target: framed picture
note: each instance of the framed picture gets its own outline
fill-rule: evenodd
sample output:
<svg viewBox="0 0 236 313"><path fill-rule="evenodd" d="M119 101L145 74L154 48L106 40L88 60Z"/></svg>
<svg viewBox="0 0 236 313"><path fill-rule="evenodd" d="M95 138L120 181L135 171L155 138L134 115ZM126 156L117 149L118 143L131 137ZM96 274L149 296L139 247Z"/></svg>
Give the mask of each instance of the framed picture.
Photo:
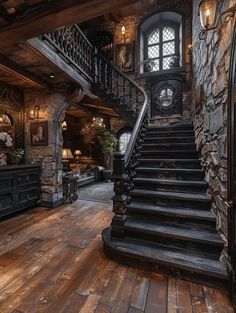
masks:
<svg viewBox="0 0 236 313"><path fill-rule="evenodd" d="M47 121L43 121L41 122L31 122L30 125L30 144L33 146L47 146L48 144L48 123Z"/></svg>
<svg viewBox="0 0 236 313"><path fill-rule="evenodd" d="M116 46L116 62L118 69L125 73L126 72L133 72L135 68L135 47L134 42L130 42L132 43L127 43L121 44Z"/></svg>

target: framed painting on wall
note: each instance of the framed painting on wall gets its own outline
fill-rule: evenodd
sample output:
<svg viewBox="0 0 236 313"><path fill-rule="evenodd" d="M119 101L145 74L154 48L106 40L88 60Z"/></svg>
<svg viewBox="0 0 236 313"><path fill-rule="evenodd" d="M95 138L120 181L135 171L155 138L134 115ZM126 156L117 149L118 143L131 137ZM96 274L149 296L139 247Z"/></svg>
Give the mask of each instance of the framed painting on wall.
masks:
<svg viewBox="0 0 236 313"><path fill-rule="evenodd" d="M47 121L43 121L41 122L31 122L30 125L30 144L33 146L47 146L48 144L48 123Z"/></svg>
<svg viewBox="0 0 236 313"><path fill-rule="evenodd" d="M135 68L135 47L134 42L129 42L131 43L126 43L117 45L116 48L116 64L119 70L125 73L129 72L133 72Z"/></svg>

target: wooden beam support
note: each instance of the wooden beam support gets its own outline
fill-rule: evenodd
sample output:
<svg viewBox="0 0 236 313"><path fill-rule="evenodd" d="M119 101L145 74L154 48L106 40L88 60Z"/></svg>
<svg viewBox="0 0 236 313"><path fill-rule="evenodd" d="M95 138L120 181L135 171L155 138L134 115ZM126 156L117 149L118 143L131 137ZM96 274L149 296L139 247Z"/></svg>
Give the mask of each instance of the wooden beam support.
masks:
<svg viewBox="0 0 236 313"><path fill-rule="evenodd" d="M65 26L70 26L74 24L83 22L90 19L103 15L139 1L140 0L114 0L110 1L104 0L58 0L56 1L49 1L39 9L32 12L27 13L23 16L18 18L11 24L0 29L0 48L7 47L46 33L54 31L59 28Z"/></svg>
<svg viewBox="0 0 236 313"><path fill-rule="evenodd" d="M39 77L27 71L21 67L16 63L2 55L0 55L0 69L15 77L16 77L33 86L39 88L52 88L52 85L45 81Z"/></svg>

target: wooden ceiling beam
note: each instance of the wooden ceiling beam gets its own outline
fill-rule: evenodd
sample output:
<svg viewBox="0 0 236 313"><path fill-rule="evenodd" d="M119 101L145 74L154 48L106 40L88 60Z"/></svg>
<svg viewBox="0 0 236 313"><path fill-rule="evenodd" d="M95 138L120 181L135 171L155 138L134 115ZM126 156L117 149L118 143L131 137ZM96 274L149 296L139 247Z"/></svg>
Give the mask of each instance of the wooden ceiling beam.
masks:
<svg viewBox="0 0 236 313"><path fill-rule="evenodd" d="M65 26L70 26L74 24L83 22L119 9L123 7L139 1L140 0L114 0L110 1L104 0L59 0L55 1L49 1L39 9L32 12L27 13L23 16L16 19L11 24L0 29L0 48L7 47L25 41L30 38L36 37L43 34L54 31L59 28Z"/></svg>
<svg viewBox="0 0 236 313"><path fill-rule="evenodd" d="M2 55L0 55L0 69L15 77L16 77L26 82L32 86L34 87L41 88L51 88L52 86L48 83L39 77L29 72L22 68L16 63Z"/></svg>

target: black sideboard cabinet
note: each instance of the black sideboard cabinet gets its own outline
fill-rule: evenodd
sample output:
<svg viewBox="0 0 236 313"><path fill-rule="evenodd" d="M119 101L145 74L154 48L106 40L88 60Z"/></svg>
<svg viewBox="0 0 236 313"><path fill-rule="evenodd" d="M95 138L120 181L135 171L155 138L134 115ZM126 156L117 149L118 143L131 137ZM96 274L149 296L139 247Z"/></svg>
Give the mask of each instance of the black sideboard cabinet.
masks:
<svg viewBox="0 0 236 313"><path fill-rule="evenodd" d="M41 184L40 180L41 170L40 166L36 165L11 165L9 166L1 166L0 169L0 217L31 207L37 204L40 198L41 190Z"/></svg>

